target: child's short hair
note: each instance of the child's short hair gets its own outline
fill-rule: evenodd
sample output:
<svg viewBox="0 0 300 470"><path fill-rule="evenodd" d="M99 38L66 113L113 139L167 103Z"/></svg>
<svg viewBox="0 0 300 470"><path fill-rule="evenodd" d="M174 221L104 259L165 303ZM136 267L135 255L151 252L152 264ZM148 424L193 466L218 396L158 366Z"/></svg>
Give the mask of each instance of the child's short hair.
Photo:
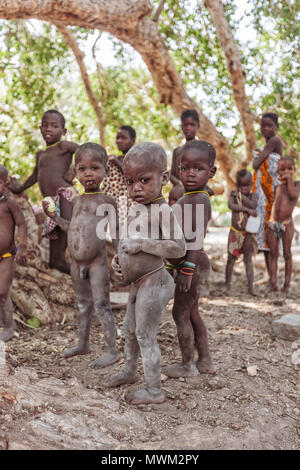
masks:
<svg viewBox="0 0 300 470"><path fill-rule="evenodd" d="M278 118L277 114L273 113L265 113L262 115L262 119L264 118L268 118L270 119L275 123L277 127L279 126L278 122Z"/></svg>
<svg viewBox="0 0 300 470"><path fill-rule="evenodd" d="M89 142L84 144L83 144L78 147L75 153L75 165L77 164L81 157L84 152L88 152L93 153L100 162L105 166L107 165L107 153L105 149L105 148L98 144Z"/></svg>
<svg viewBox="0 0 300 470"><path fill-rule="evenodd" d="M135 129L128 125L123 125L118 129L127 131L131 138L131 139L135 141L136 137L136 133Z"/></svg>
<svg viewBox="0 0 300 470"><path fill-rule="evenodd" d="M181 151L180 160L181 160L186 150L195 149L197 149L202 152L207 152L208 157L209 159L209 163L211 167L214 165L216 157L216 151L214 147L209 143L205 141L197 140L189 142L188 142L183 146Z"/></svg>
<svg viewBox="0 0 300 470"><path fill-rule="evenodd" d="M145 156L147 159L147 164L151 164L154 166L159 166L159 169L163 172L167 170L167 156L165 151L160 145L153 143L147 142L143 142L145 143L140 143L133 146L127 153L124 158L123 163L123 167L125 166L129 159L133 158L138 160L142 160Z"/></svg>
<svg viewBox="0 0 300 470"><path fill-rule="evenodd" d="M181 113L181 123L184 119L189 118L190 118L194 119L199 125L199 116L197 110L193 109L187 109Z"/></svg>
<svg viewBox="0 0 300 470"><path fill-rule="evenodd" d="M56 114L59 118L61 122L62 127L65 128L65 119L62 113L57 110L53 109L49 109L51 110L47 110L44 114L43 113L42 120L44 116L48 114Z"/></svg>
<svg viewBox="0 0 300 470"><path fill-rule="evenodd" d="M294 167L296 166L295 163L295 158L291 156L284 156L280 158L280 161L291 161L293 163Z"/></svg>
<svg viewBox="0 0 300 470"><path fill-rule="evenodd" d="M241 180L242 179L246 177L250 177L252 180L252 175L249 171L245 169L242 169L238 171L236 175L236 184L239 185Z"/></svg>
<svg viewBox="0 0 300 470"><path fill-rule="evenodd" d="M4 165L0 164L0 179L3 180L5 179L6 180L8 176L8 171L6 167Z"/></svg>

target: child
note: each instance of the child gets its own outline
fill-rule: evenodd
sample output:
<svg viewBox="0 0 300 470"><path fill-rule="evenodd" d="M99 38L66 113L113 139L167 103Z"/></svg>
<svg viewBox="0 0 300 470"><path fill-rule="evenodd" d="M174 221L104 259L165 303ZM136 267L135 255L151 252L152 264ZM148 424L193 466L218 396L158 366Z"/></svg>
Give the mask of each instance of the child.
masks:
<svg viewBox="0 0 300 470"><path fill-rule="evenodd" d="M258 197L257 209L256 210L257 214L260 218L260 226L257 235L258 250L264 251L265 260L268 273L270 276L269 263L269 248L266 242L266 237L267 223L270 219L272 205L274 200L274 192L275 188L278 184L277 171L278 162L282 153L282 142L276 134L278 129L278 116L274 113L265 113L261 119L261 132L266 141L264 149L257 155L258 152L255 152L255 157L253 161L254 174L252 191L257 193Z"/></svg>
<svg viewBox="0 0 300 470"><path fill-rule="evenodd" d="M66 133L65 122L64 116L59 112L55 110L48 110L43 115L40 129L43 137L46 143L46 149L37 152L36 157L36 164L32 174L22 185L14 186L10 188L14 193L18 194L34 185L37 181L43 196L52 196L59 207L58 211L63 218L69 220L71 215L71 201L76 192L72 186L73 172L70 168L72 161L72 156L78 146L76 143L61 140ZM51 222L47 227L45 235L50 239L50 267L66 273L70 271L69 265L65 260L65 252L67 244L67 235L57 226Z"/></svg>
<svg viewBox="0 0 300 470"><path fill-rule="evenodd" d="M25 264L26 257L27 229L25 219L18 205L14 199L5 195L5 191L7 186L8 176L8 170L2 165L0 165L0 326L4 328L0 335L0 341L6 342L12 338L14 334L13 315L13 308L10 296L10 291L13 279L15 269L14 256L17 262L21 264ZM20 241L17 252L14 239L16 225L19 230L19 237Z"/></svg>
<svg viewBox="0 0 300 470"><path fill-rule="evenodd" d="M117 361L119 357L116 345L116 331L114 319L111 311L109 297L109 276L106 258L106 243L105 238L99 239L96 233L96 228L103 218L98 215L102 205L110 205L116 212L116 204L113 198L99 191L100 184L106 174L107 166L107 155L105 149L99 145L91 143L87 143L80 146L75 153L75 164L76 176L86 192L73 200L71 220L67 221L53 212L49 212L49 204L43 200L43 206L47 215L55 220L62 230L68 231L68 248L71 260L71 273L73 285L78 299L79 341L75 347L65 350L61 355L66 358L76 355L89 353L89 334L93 309L100 318L104 334L105 348L104 354L93 363L93 367L105 367ZM114 246L117 246L116 237Z"/></svg>
<svg viewBox="0 0 300 470"><path fill-rule="evenodd" d="M169 206L171 206L175 204L184 194L184 188L182 184L177 184L173 186L169 193Z"/></svg>
<svg viewBox="0 0 300 470"><path fill-rule="evenodd" d="M184 258L177 260L169 256L169 266L173 266L177 272L174 304L172 314L177 327L178 340L183 362L174 364L166 368L163 372L167 375L174 378L198 375L199 371L205 373L214 373L215 369L210 356L205 325L198 312L198 304L202 270L209 271L209 262L202 246L198 246L193 249L188 249ZM206 187L208 180L215 175L216 169L214 165L216 154L214 147L205 141L193 141L184 145L181 155L180 170L180 177L185 189L185 195L177 201L183 212L183 225L192 225L192 230L199 232L202 228L205 237L207 225L211 215L211 207ZM200 226L196 216L197 206L204 208L204 218L202 218ZM198 359L196 365L194 361L194 350L195 346L198 352ZM193 210L191 214L185 209L191 206Z"/></svg>
<svg viewBox="0 0 300 470"><path fill-rule="evenodd" d="M256 216L257 195L251 191L252 183L252 174L248 171L244 169L237 172L236 179L237 190L232 191L228 202L228 206L232 211L232 221L228 239L228 258L226 268L226 287L229 292L230 289L233 270L236 259L242 254L245 266L248 284L248 293L254 296L253 287L253 273L252 256L254 252L255 236L245 231L246 225L249 215Z"/></svg>
<svg viewBox="0 0 300 470"><path fill-rule="evenodd" d="M277 291L277 262L279 254L279 241L282 237L283 247L283 253L285 261L285 279L283 288L284 292L289 290L292 270L292 257L291 246L294 233L294 228L292 214L298 199L300 191L300 181L294 182L293 177L295 170L295 165L292 157L287 156L280 159L278 166L279 184L275 190L275 200L272 209L270 221L268 223L267 238L270 248L270 264L271 286L271 291Z"/></svg>
<svg viewBox="0 0 300 470"><path fill-rule="evenodd" d="M187 143L196 139L196 135L200 125L199 120L199 116L197 111L193 109L188 109L183 111L181 115L181 128L185 137ZM179 147L175 148L173 152L172 159L172 163L170 175L170 181L175 185L182 185L179 176L179 169L180 153L183 147L179 146Z"/></svg>
<svg viewBox="0 0 300 470"><path fill-rule="evenodd" d="M128 229L136 224L145 232L141 236L137 233L129 233L129 237L120 241L118 253L113 265L116 270L120 269L125 280L132 283L124 322L125 342L125 369L109 379L106 386L112 387L135 382L136 378L139 350L141 351L144 373L147 387L126 397L133 405L153 403L162 403L166 399L161 387L161 358L160 351L157 341L157 331L162 311L172 296L174 288L174 283L164 267L163 258L172 256L181 257L185 254L185 243L180 229L171 210L162 195L162 186L168 182L167 159L165 152L159 145L151 143L141 143L133 147L124 158L123 168L128 187L129 196L134 201L128 216ZM157 235L153 236L152 229L157 227ZM151 239L148 232L151 227ZM177 226L177 237L174 232Z"/></svg>
<svg viewBox="0 0 300 470"><path fill-rule="evenodd" d="M118 156L110 156L108 162L108 174L104 179L101 188L103 192L110 195L116 200L119 214L120 224L125 222L130 205L130 201L127 201L127 187L122 168L124 157L131 147L135 144L136 132L131 126L124 125L119 128L117 133L116 140L117 147L123 154Z"/></svg>

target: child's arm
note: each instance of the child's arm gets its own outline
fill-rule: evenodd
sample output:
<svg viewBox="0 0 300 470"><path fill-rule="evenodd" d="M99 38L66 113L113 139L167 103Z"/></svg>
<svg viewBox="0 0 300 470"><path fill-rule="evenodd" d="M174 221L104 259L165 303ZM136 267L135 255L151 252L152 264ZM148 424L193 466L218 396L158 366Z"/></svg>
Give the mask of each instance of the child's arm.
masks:
<svg viewBox="0 0 300 470"><path fill-rule="evenodd" d="M275 151L281 154L281 149L282 145L280 140L278 136L276 135L275 135L268 140L263 150L258 157L255 157L253 161L253 170L257 170L272 152Z"/></svg>
<svg viewBox="0 0 300 470"><path fill-rule="evenodd" d="M70 221L65 219L60 216L59 216L54 212L52 212L48 211L48 209L49 203L46 201L42 201L43 210L48 217L53 219L61 229L63 231L67 232L69 228L70 222ZM72 201L72 208L73 206L73 202L74 202L76 198Z"/></svg>
<svg viewBox="0 0 300 470"><path fill-rule="evenodd" d="M175 176L177 172L178 161L177 154L177 149L174 149L172 156L172 164L170 174L170 181L171 181L173 185L182 184L180 180Z"/></svg>
<svg viewBox="0 0 300 470"><path fill-rule="evenodd" d="M121 247L124 252L128 254L135 254L142 251L159 257L172 258L179 258L185 256L186 248L184 237L181 229L177 221L171 208L166 204L160 205L160 226L162 233L166 238L162 239L131 239L125 240L121 243Z"/></svg>
<svg viewBox="0 0 300 470"><path fill-rule="evenodd" d="M32 186L37 182L38 168L38 164L39 152L37 152L36 157L36 164L34 169L32 173L23 184L19 185L13 185L12 183L12 186L8 185L8 189L9 189L15 194L19 194L21 193Z"/></svg>
<svg viewBox="0 0 300 470"><path fill-rule="evenodd" d="M60 148L62 149L64 153L67 152L71 152L69 153L74 154L79 145L73 142L69 141L63 141L59 143ZM76 175L75 169L74 167L70 167L64 176L64 180L71 184L72 184L73 181Z"/></svg>
<svg viewBox="0 0 300 470"><path fill-rule="evenodd" d="M284 176L279 179L282 184L286 184L287 186L287 192L290 199L293 200L298 199L300 190L300 182L294 182L291 175L287 175L285 176Z"/></svg>
<svg viewBox="0 0 300 470"><path fill-rule="evenodd" d="M228 208L234 212L246 212L251 215L254 215L256 206L257 204L257 199L255 203L248 198L246 196L242 195L242 204L238 204L235 202L235 198L237 194L237 191L232 191L228 203ZM247 207L246 203L247 204L251 207Z"/></svg>
<svg viewBox="0 0 300 470"><path fill-rule="evenodd" d="M19 207L17 203L12 197L8 199L9 208L11 212L12 216L19 231L18 233L20 240L18 246L18 250L16 258L16 261L21 264L26 264L27 231L27 227L26 222L24 216Z"/></svg>

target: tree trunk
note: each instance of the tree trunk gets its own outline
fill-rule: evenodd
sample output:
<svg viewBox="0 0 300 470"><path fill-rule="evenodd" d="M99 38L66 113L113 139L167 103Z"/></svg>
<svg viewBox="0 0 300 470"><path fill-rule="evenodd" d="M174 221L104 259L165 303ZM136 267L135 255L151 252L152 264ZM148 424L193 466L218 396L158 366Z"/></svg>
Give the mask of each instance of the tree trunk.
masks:
<svg viewBox="0 0 300 470"><path fill-rule="evenodd" d="M226 18L222 2L221 0L204 0L205 7L209 10L222 48L226 57L227 65L230 75L233 93L234 98L241 117L244 133L247 158L243 160L243 166L246 167L253 157L253 151L256 147L256 137L253 123L255 122L250 108L248 99L246 95L244 75L240 54L231 29Z"/></svg>
<svg viewBox="0 0 300 470"><path fill-rule="evenodd" d="M111 33L119 39L131 45L136 51L140 53L148 68L159 93L161 102L172 107L178 115L185 109L193 107L199 112L200 120L199 138L207 140L216 148L219 165L227 181L229 190L234 183L234 179L231 175L234 164L234 157L228 148L228 142L217 130L213 124L205 115L202 110L186 93L182 81L173 61L159 32L157 22L148 17L152 9L149 0L120 0L116 3L106 0L95 0L91 1L81 0L66 1L60 0L10 0L0 0L0 17L6 19L29 18L31 17L61 25L75 25L93 29L99 29Z"/></svg>

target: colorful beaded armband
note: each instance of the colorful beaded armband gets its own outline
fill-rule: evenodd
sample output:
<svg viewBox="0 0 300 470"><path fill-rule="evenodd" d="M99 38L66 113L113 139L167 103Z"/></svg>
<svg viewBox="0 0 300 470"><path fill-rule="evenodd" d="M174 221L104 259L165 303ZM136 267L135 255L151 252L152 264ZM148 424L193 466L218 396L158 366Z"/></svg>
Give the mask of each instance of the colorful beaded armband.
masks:
<svg viewBox="0 0 300 470"><path fill-rule="evenodd" d="M186 267L184 265L180 271L180 273L186 275L193 276L194 272L194 268L190 267Z"/></svg>

